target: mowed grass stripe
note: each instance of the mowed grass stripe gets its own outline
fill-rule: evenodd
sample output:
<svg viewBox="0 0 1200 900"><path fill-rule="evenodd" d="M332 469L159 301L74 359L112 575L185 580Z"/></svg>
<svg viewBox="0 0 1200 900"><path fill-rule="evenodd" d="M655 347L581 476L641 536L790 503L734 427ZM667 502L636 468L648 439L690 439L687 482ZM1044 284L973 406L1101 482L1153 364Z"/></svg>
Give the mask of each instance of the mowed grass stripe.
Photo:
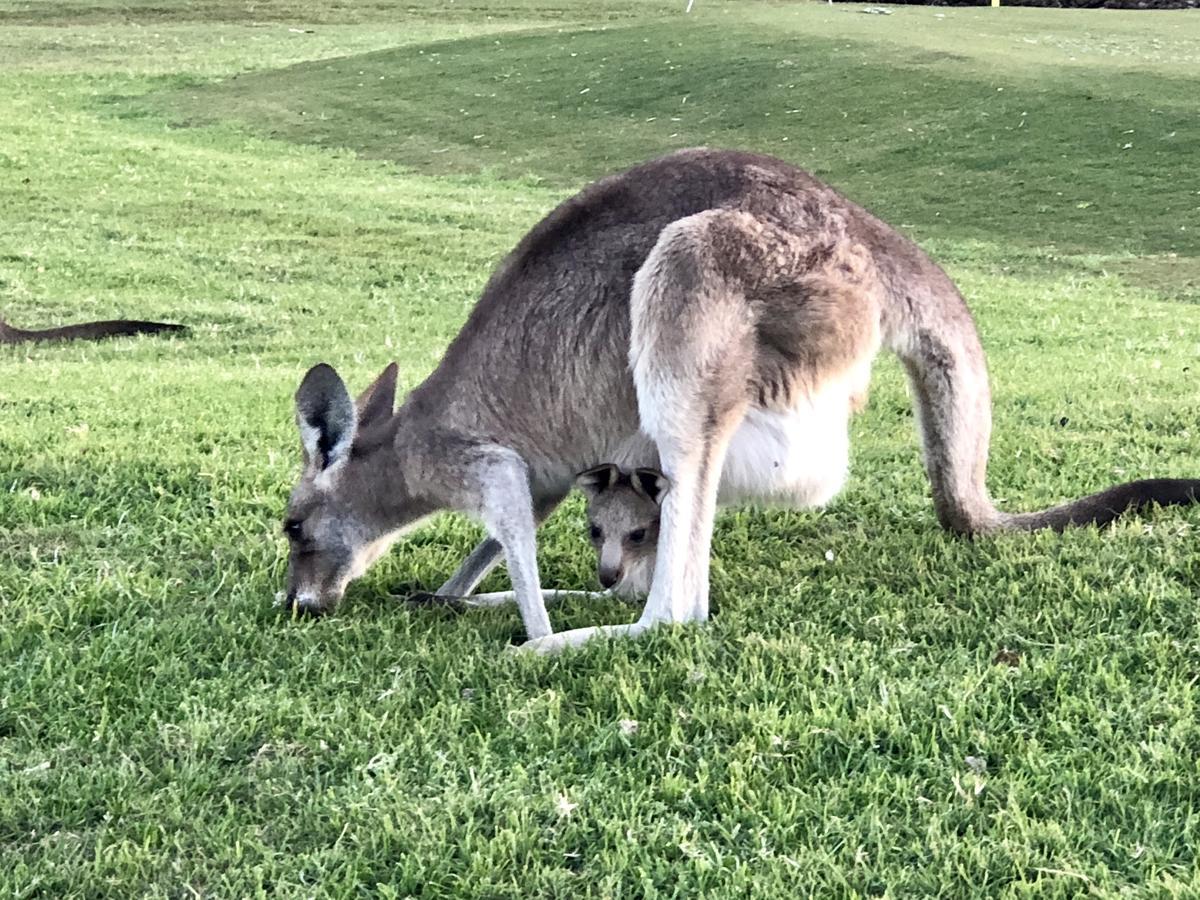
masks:
<svg viewBox="0 0 1200 900"><path fill-rule="evenodd" d="M1192 92L1199 67L1183 42L1176 51L1179 67L1171 75L1134 68L1108 71L1102 79L1073 67L998 65L994 52L938 53L897 43L900 36L924 36L930 11L905 9L887 22L887 32L853 39L824 36L814 17L769 21L715 13L692 20L489 36L325 60L160 94L149 107L179 124L234 120L270 136L341 148L433 173L485 171L570 186L670 149L692 145L753 146L796 162L834 182L888 219L925 235L1109 253L1200 254L1200 197L1177 163L1200 152ZM1019 34L1046 36L1027 19L1018 19ZM979 215L979 197L989 198L986 215Z"/></svg>

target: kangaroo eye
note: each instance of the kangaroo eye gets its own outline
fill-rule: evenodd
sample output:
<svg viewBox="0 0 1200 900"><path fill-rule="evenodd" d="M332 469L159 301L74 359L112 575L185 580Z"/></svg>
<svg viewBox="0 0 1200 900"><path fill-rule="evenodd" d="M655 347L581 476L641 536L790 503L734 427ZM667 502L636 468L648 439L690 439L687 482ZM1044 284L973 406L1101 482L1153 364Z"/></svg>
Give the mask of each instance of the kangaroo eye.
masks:
<svg viewBox="0 0 1200 900"><path fill-rule="evenodd" d="M632 544L641 544L646 538L646 528L639 528L629 533L628 538Z"/></svg>
<svg viewBox="0 0 1200 900"><path fill-rule="evenodd" d="M590 525L590 536L593 541L601 540L602 534L601 528L594 523Z"/></svg>
<svg viewBox="0 0 1200 900"><path fill-rule="evenodd" d="M299 541L302 536L303 521L293 519L285 522L283 528L284 532L288 538L295 541Z"/></svg>

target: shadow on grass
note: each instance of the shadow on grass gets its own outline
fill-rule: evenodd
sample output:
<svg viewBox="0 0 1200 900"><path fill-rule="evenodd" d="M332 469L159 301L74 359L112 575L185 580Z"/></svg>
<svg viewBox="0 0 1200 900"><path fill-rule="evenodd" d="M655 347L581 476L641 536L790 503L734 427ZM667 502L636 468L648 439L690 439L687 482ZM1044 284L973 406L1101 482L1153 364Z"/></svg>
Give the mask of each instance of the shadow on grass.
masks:
<svg viewBox="0 0 1200 900"><path fill-rule="evenodd" d="M1127 71L1110 75L1101 84L1074 70L1037 82L973 68L954 54L932 54L887 44L818 39L744 23L713 25L676 22L594 30L524 33L384 51L236 77L220 83L167 90L146 100L118 102L116 109L146 108L188 125L233 121L269 137L353 151L430 173L486 172L512 177L530 174L564 188L673 148L703 144L749 147L788 158L830 180L892 222L927 236L1105 251L1200 253L1200 228L1180 228L1196 206L1179 169L1200 152L1192 82Z"/></svg>

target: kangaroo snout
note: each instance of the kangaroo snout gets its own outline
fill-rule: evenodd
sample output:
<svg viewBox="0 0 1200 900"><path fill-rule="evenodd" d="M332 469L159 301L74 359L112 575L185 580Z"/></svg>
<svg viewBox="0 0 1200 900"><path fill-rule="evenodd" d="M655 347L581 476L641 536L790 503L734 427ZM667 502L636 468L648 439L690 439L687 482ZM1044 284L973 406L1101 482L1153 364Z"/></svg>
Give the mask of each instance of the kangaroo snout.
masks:
<svg viewBox="0 0 1200 900"><path fill-rule="evenodd" d="M616 585L621 579L622 575L622 570L618 567L601 567L598 572L599 581L605 589L610 589Z"/></svg>
<svg viewBox="0 0 1200 900"><path fill-rule="evenodd" d="M331 608L324 604L316 597L309 593L303 593L289 592L284 599L283 608L289 613L295 613L311 617L318 617L323 615Z"/></svg>

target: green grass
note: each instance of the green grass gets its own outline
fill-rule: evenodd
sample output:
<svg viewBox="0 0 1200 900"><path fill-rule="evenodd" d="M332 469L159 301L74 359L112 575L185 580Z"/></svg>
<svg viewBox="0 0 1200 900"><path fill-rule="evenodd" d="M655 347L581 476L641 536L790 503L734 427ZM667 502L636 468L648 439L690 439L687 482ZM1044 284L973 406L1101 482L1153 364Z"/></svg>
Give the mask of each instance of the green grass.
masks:
<svg viewBox="0 0 1200 900"><path fill-rule="evenodd" d="M1157 43L1159 56L1103 54L1093 67L1054 65L1064 50L1029 59L1029 48L1079 38L1077 12L1015 11L1005 32L964 45L990 10L957 11L942 20L929 10L903 10L866 35L843 36L850 8L755 7L753 16L730 4L698 18L483 36L315 62L157 94L146 105L179 123L238 121L272 137L355 150L364 156L394 160L422 173L485 172L501 176L536 174L546 182L567 187L667 149L698 144L752 145L798 161L868 202L890 221L915 225L921 235L1111 252L1200 254L1200 191L1179 173L1180 160L1200 156L1194 94L1200 71L1200 39L1180 36L1179 18L1150 22L1143 40ZM943 30L943 50L934 50L926 34L931 25ZM987 217L980 216L980 195L988 196Z"/></svg>
<svg viewBox="0 0 1200 900"><path fill-rule="evenodd" d="M672 147L702 142L765 149L806 165L923 241L971 298L990 356L996 401L992 490L1010 508L1033 508L1139 474L1195 475L1200 444L1200 187L1192 176L1200 142L1200 43L1190 14L914 8L868 17L851 5L704 2L685 20L676 4L361 4L307 8L280 3L3 3L0 24L0 314L26 327L117 315L177 319L194 326L189 338L0 350L0 895L21 897L528 896L1196 896L1200 891L1200 627L1195 510L1160 511L1107 529L965 542L936 529L898 366L880 362L870 409L856 421L853 480L825 513L731 511L718 523L711 623L544 660L499 653L521 630L514 610L453 615L408 607L391 595L439 584L479 536L477 527L446 516L404 543L350 591L341 612L320 622L290 622L270 606L284 567L278 521L299 460L289 398L305 367L328 359L360 386L394 356L409 387L432 368L498 258L557 200L592 176ZM541 564L547 585L589 588L594 577L576 500L544 529ZM629 620L629 608L597 600L551 611L559 628Z"/></svg>

